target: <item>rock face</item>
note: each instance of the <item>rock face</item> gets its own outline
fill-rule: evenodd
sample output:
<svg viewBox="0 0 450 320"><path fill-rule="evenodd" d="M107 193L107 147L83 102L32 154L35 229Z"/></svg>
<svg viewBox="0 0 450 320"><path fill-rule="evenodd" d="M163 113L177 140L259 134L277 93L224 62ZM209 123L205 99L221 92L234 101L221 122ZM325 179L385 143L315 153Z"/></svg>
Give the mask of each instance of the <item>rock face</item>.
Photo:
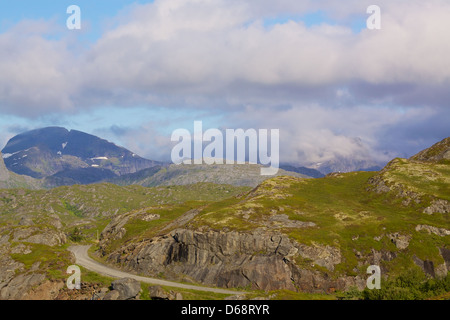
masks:
<svg viewBox="0 0 450 320"><path fill-rule="evenodd" d="M45 274L32 273L30 274L22 274L15 277L3 287L0 291L0 299L5 300L15 300L22 299L32 287L37 285L41 283L45 278Z"/></svg>
<svg viewBox="0 0 450 320"><path fill-rule="evenodd" d="M66 243L67 241L66 235L63 232L52 229L45 229L43 230L36 227L29 227L27 228L21 228L14 231L13 236L13 241L21 242L25 242L39 244L44 244L52 247L61 245Z"/></svg>
<svg viewBox="0 0 450 320"><path fill-rule="evenodd" d="M324 292L334 289L346 289L351 286L359 285L357 279L350 277L333 280L327 273L323 273L313 270L300 269L294 262L296 258L312 260L316 264L331 270L341 261L340 249L331 247L315 245L311 246L301 245L289 239L286 235L278 234L268 234L263 231L256 231L252 233L228 232L211 231L207 232L201 232L184 229L177 229L166 235L126 246L108 256L108 260L120 264L129 270L148 275L154 275L162 273L167 277L173 279L191 279L202 284L228 288L243 287L250 287L254 289L267 290L286 289L296 291L297 287L310 292Z"/></svg>

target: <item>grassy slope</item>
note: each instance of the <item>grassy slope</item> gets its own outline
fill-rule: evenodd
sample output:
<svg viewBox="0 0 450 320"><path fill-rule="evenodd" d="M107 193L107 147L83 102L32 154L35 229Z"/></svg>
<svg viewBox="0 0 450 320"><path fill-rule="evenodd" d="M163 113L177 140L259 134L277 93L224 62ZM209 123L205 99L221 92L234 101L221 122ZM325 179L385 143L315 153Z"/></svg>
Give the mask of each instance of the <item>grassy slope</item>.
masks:
<svg viewBox="0 0 450 320"><path fill-rule="evenodd" d="M366 190L368 186L367 181L376 173L358 172L320 179L304 180L287 177L278 177L264 183L245 198L224 201L213 205L204 210L192 223L192 227L197 228L204 226L219 230L225 228L245 231L263 227L269 216L275 214L287 214L290 219L316 223L317 227L297 229L280 229L294 239L305 244L317 243L339 247L343 253L344 261L335 269L339 273L354 274L357 267L356 250L367 255L372 249L379 250L383 249L399 253L398 258L390 262L388 266L395 274L413 266L410 258L414 254L422 260L432 260L436 265L444 263L437 247L450 246L450 236L444 238L413 230L419 223L447 229L450 224L448 215L439 214L427 215L422 213L425 204L415 204L407 207L402 205L401 200L391 193L377 194ZM385 235L379 242L373 238L395 232L412 235L412 239L408 248L401 253ZM419 181L413 184L424 193L428 192L427 185ZM448 188L448 183L443 183L442 188ZM245 218L243 213L249 214L250 218ZM448 169L436 168L444 171Z"/></svg>

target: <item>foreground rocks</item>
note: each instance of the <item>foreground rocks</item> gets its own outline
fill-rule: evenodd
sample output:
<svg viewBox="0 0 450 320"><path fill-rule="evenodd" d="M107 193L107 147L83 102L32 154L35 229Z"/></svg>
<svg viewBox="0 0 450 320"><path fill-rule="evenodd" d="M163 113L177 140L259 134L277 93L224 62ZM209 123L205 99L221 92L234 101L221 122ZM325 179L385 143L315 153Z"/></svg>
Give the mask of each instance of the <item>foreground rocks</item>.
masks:
<svg viewBox="0 0 450 320"><path fill-rule="evenodd" d="M160 286L150 286L148 289L151 300L183 300L183 297L181 293L177 292L169 291L169 292L165 290Z"/></svg>
<svg viewBox="0 0 450 320"><path fill-rule="evenodd" d="M136 280L128 278L124 278L112 282L111 286L112 290L105 296L104 300L134 300L138 299L141 291L141 287L140 283Z"/></svg>
<svg viewBox="0 0 450 320"><path fill-rule="evenodd" d="M157 237L140 243L134 243L124 247L108 256L108 261L120 264L127 270L150 276L157 274L163 274L169 279L198 282L207 285L228 288L249 288L263 290L274 290L285 289L295 291L299 289L309 292L328 292L336 290L345 290L353 286L363 288L365 282L357 277L343 277L335 280L326 272L320 272L311 268L301 268L296 264L296 260L303 259L332 272L336 264L341 263L341 254L339 249L331 246L324 246L315 244L308 246L298 243L281 234L269 234L262 231L251 233L208 231L210 232L201 232L184 229L177 229L166 235Z"/></svg>

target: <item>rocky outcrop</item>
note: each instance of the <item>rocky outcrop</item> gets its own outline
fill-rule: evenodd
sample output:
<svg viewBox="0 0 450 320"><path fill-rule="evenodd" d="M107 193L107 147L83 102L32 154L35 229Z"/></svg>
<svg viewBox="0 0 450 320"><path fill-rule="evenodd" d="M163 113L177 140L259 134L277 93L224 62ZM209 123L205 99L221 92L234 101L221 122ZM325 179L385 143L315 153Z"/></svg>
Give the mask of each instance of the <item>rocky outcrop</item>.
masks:
<svg viewBox="0 0 450 320"><path fill-rule="evenodd" d="M410 240L411 242L411 236L398 233L391 233L393 234L389 234L388 236L391 242L394 243L397 248L401 250L406 249L409 245Z"/></svg>
<svg viewBox="0 0 450 320"><path fill-rule="evenodd" d="M448 230L444 228L438 228L433 226L423 225L417 225L415 229L418 232L424 230L430 234L432 233L441 237L444 237L450 235L450 230Z"/></svg>
<svg viewBox="0 0 450 320"><path fill-rule="evenodd" d="M35 273L29 274L21 274L13 278L1 288L0 293L0 299L5 300L16 300L23 299L24 297L32 287L40 284L45 278L45 274Z"/></svg>
<svg viewBox="0 0 450 320"><path fill-rule="evenodd" d="M301 245L282 234L270 233L260 230L252 233L209 231L205 232L194 231L186 229L177 229L168 234L138 243L130 244L108 255L108 261L119 264L128 270L151 276L162 274L168 278L176 280L186 280L191 279L202 284L228 288L247 287L263 290L272 290L285 289L295 291L299 288L311 292L324 292L334 289L344 290L349 287L362 284L352 277L345 277L338 279L333 279L329 274L317 271L313 267L309 270L299 268L295 262L297 258L308 260L331 271L341 262L341 254L339 248L314 244L310 246Z"/></svg>
<svg viewBox="0 0 450 320"><path fill-rule="evenodd" d="M422 151L410 158L410 160L416 161L427 162L438 162L444 160L450 160L450 137L448 137L429 148Z"/></svg>
<svg viewBox="0 0 450 320"><path fill-rule="evenodd" d="M436 213L450 213L450 202L446 200L440 199L436 199L431 202L430 206L424 209L423 213L429 214L430 215Z"/></svg>
<svg viewBox="0 0 450 320"><path fill-rule="evenodd" d="M13 235L13 241L20 242L24 242L47 245L52 247L62 245L66 243L67 241L66 235L60 231L48 228L44 229L41 229L37 227L27 227L14 230Z"/></svg>

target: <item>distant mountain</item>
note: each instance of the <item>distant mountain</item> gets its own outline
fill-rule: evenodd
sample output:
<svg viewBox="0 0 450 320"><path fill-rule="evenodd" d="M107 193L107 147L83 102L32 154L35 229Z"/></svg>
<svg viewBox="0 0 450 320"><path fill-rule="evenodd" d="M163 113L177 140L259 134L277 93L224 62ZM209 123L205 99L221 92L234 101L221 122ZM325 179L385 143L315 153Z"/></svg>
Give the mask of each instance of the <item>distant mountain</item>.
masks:
<svg viewBox="0 0 450 320"><path fill-rule="evenodd" d="M0 189L15 188L20 188L35 189L40 188L42 184L40 181L27 176L22 176L9 171L5 166L1 152L0 153Z"/></svg>
<svg viewBox="0 0 450 320"><path fill-rule="evenodd" d="M317 170L305 167L300 166L300 167L295 166L286 164L282 165L280 165L280 169L282 169L286 171L289 171L298 173L314 178L321 178L325 176L326 175Z"/></svg>
<svg viewBox="0 0 450 320"><path fill-rule="evenodd" d="M337 156L333 159L325 162L309 164L308 167L312 168L319 171L325 175L334 172L341 172L368 171L380 171L385 164L383 163L378 163L374 161L368 160L355 159L350 157Z"/></svg>
<svg viewBox="0 0 450 320"><path fill-rule="evenodd" d="M155 166L158 162L142 158L128 150L98 137L79 131L56 127L50 127L26 132L18 135L9 140L2 152L6 166L9 170L18 174L30 176L39 179L43 179L51 186L77 183L84 184L113 178L111 177L132 173Z"/></svg>
<svg viewBox="0 0 450 320"><path fill-rule="evenodd" d="M155 167L143 170L139 172L122 176L108 181L122 186L135 184L147 187L175 185L186 185L205 182L219 184L225 184L237 186L249 186L253 187L274 176L261 176L260 171L262 166L258 164L232 165L173 165L166 167ZM281 169L275 176L292 176L300 178L312 178L311 176Z"/></svg>

